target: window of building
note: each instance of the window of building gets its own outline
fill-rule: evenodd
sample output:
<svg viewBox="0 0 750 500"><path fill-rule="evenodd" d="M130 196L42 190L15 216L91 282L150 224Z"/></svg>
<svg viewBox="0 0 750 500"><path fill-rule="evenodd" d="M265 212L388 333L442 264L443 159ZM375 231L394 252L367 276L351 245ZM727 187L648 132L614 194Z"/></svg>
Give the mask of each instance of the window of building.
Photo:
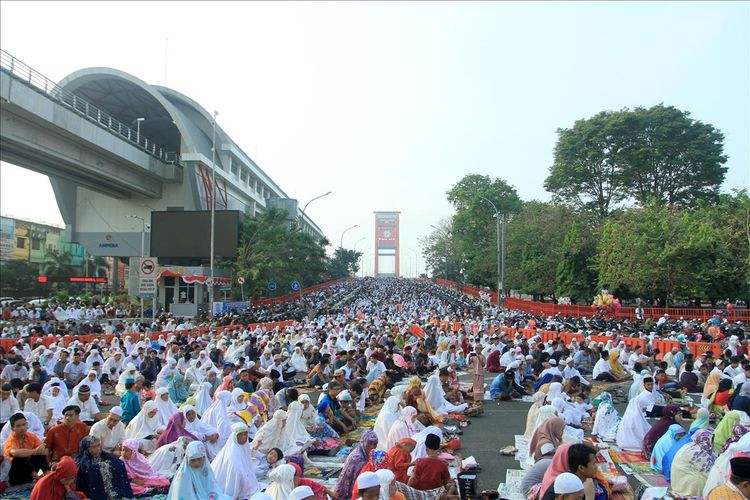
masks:
<svg viewBox="0 0 750 500"><path fill-rule="evenodd" d="M41 240L37 238L33 238L31 241L31 249L34 250L40 250L41 248Z"/></svg>
<svg viewBox="0 0 750 500"><path fill-rule="evenodd" d="M25 247L25 239L23 238L17 238L17 242L16 247L19 249L24 249Z"/></svg>

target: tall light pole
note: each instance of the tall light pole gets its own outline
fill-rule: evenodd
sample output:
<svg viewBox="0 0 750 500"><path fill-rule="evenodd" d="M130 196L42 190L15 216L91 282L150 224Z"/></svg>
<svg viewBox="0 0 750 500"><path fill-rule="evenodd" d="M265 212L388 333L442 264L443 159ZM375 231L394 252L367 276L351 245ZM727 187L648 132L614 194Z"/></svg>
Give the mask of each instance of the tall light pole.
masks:
<svg viewBox="0 0 750 500"><path fill-rule="evenodd" d="M414 271L415 278L418 277L418 255L417 251L412 248L408 248L409 251L414 253L415 258Z"/></svg>
<svg viewBox="0 0 750 500"><path fill-rule="evenodd" d="M216 196L216 170L215 166L216 156L216 150L215 146L216 138L216 119L218 115L218 111L214 111L213 116L212 151L212 191L210 203L211 205L210 230L210 273L209 296L209 317L213 318L214 284L215 236L215 218Z"/></svg>
<svg viewBox="0 0 750 500"><path fill-rule="evenodd" d="M135 215L129 215L126 217L140 220L142 225L141 238L141 259L145 258L145 218ZM140 314L141 322L143 322L144 312L144 300L142 296L140 298ZM141 271L139 268L139 274Z"/></svg>
<svg viewBox="0 0 750 500"><path fill-rule="evenodd" d="M501 306L501 296L504 292L504 235L505 231L504 218L504 214L500 214L497 208L493 202L487 198L480 196L480 199L489 203L495 211L496 224L497 256L497 277L498 275L497 288L498 306ZM503 222L501 230L501 216Z"/></svg>
<svg viewBox="0 0 750 500"><path fill-rule="evenodd" d="M446 239L445 248L445 279L447 282L448 278L448 233L446 230L445 235ZM429 225L433 228L439 231L441 231L441 229L433 225Z"/></svg>
<svg viewBox="0 0 750 500"><path fill-rule="evenodd" d="M340 248L344 249L343 248L343 238L346 232L359 226L356 224L352 226L347 228L342 232L340 240Z"/></svg>
<svg viewBox="0 0 750 500"><path fill-rule="evenodd" d="M361 268L361 277L364 278L365 274L365 264L366 260L365 257L370 254L370 250L365 250L362 255L361 258L361 263L362 261Z"/></svg>
<svg viewBox="0 0 750 500"><path fill-rule="evenodd" d="M314 201L329 195L333 192L329 191L313 198L306 203L301 211L300 220L298 226L298 230L302 231L302 225L304 221L305 213L306 210L309 205Z"/></svg>
<svg viewBox="0 0 750 500"><path fill-rule="evenodd" d="M139 146L140 144L140 126L141 122L145 120L145 118L141 117L137 118L136 117L137 134L136 141Z"/></svg>

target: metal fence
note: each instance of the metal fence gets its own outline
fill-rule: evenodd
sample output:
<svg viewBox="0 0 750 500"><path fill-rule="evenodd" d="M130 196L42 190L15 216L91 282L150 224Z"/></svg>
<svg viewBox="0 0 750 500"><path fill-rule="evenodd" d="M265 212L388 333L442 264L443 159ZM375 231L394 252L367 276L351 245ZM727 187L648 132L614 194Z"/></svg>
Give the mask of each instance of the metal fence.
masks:
<svg viewBox="0 0 750 500"><path fill-rule="evenodd" d="M12 77L46 96L50 99L83 116L123 140L131 143L148 154L167 164L179 164L179 153L167 150L140 134L138 130L131 128L74 93L66 91L54 82L5 51L0 48L0 69Z"/></svg>

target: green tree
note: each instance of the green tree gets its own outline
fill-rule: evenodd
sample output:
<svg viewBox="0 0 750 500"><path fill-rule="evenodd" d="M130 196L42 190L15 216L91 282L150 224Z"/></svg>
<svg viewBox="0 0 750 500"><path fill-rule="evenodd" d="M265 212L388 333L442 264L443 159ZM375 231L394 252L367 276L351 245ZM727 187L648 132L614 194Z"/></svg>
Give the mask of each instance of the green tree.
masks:
<svg viewBox="0 0 750 500"><path fill-rule="evenodd" d="M506 288L511 288L539 297L550 295L554 297L556 290L556 271L562 256L561 244L573 223L574 215L572 211L564 206L536 201L525 202L522 210L514 216L508 225L506 237Z"/></svg>
<svg viewBox="0 0 750 500"><path fill-rule="evenodd" d="M37 281L38 271L37 267L23 260L9 260L0 265L0 295L21 296L30 294L34 290L39 288Z"/></svg>
<svg viewBox="0 0 750 500"><path fill-rule="evenodd" d="M463 259L461 251L454 237L451 218L447 218L440 221L434 230L426 236L420 239L420 244L423 250L423 255L425 262L426 269L431 269L433 277L447 278L452 281L463 281L464 277L462 272L463 266Z"/></svg>
<svg viewBox="0 0 750 500"><path fill-rule="evenodd" d="M692 298L705 296L715 260L714 255L719 234L714 226L703 218L698 212L651 204L646 207L626 211L603 225L598 254L600 287L609 289L624 297L660 298L665 303L674 298Z"/></svg>
<svg viewBox="0 0 750 500"><path fill-rule="evenodd" d="M570 297L572 302L576 303L582 300L588 300L595 295L597 276L595 267L598 241L598 228L581 220L577 220L570 227L562 243L561 254L556 271L556 289L558 297Z"/></svg>
<svg viewBox="0 0 750 500"><path fill-rule="evenodd" d="M109 261L105 257L97 256L96 257L86 253L84 259L83 269L87 276L101 277L105 277L109 271L110 267Z"/></svg>
<svg viewBox="0 0 750 500"><path fill-rule="evenodd" d="M328 275L331 280L354 276L359 271L359 260L363 253L350 250L339 247L335 250L333 258L330 259L328 265Z"/></svg>
<svg viewBox="0 0 750 500"><path fill-rule="evenodd" d="M70 263L72 256L71 252L67 251L60 251L56 249L52 249L46 252L44 261L41 266L42 271L45 275L52 276L60 280L63 278L68 277L72 275L72 267ZM62 282L58 282L57 287L62 286Z"/></svg>
<svg viewBox="0 0 750 500"><path fill-rule="evenodd" d="M724 165L727 159L723 152L723 134L714 127L691 118L690 113L673 107L660 104L647 109L640 107L632 111L621 112L619 120L624 124L621 129L627 136L626 144L620 152L618 161L621 165L624 185L636 201L642 205L654 202L661 204L685 206L695 206L698 200L716 201L727 170Z"/></svg>
<svg viewBox="0 0 750 500"><path fill-rule="evenodd" d="M601 219L606 218L616 204L625 198L621 168L617 162L617 155L622 148L623 132L619 112L601 112L591 118L576 121L571 129L558 129L558 139L554 152L554 162L544 183L545 189L552 193L554 200L567 203L577 208L589 211Z"/></svg>
<svg viewBox="0 0 750 500"><path fill-rule="evenodd" d="M491 179L488 175L470 174L465 176L447 192L447 197L456 210L451 223L451 243L448 248L454 255L449 258L449 271L451 262L460 263L457 269L466 281L475 284L495 287L497 280L496 262L497 256L495 211L492 204L496 207L499 212L507 217L522 210L522 203L514 187L501 179Z"/></svg>
<svg viewBox="0 0 750 500"><path fill-rule="evenodd" d="M297 281L304 287L319 283L325 279L328 261L325 250L328 243L325 239L319 239L312 235L303 232L290 230L286 210L271 209L257 217L244 217L242 224L238 258L234 265L235 274L246 278L245 291L248 296L258 295L267 291L268 281L275 281L280 290L286 293L292 282Z"/></svg>

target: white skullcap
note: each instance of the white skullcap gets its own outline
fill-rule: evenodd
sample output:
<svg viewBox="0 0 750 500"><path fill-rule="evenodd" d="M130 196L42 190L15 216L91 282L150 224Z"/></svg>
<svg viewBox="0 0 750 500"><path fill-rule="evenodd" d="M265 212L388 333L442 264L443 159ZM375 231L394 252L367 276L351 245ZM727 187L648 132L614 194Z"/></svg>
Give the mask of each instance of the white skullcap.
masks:
<svg viewBox="0 0 750 500"><path fill-rule="evenodd" d="M113 406L108 412L116 415L122 417L123 413L123 411L121 407L119 406Z"/></svg>
<svg viewBox="0 0 750 500"><path fill-rule="evenodd" d="M303 485L295 488L291 491L288 497L289 500L301 500L306 499L310 497L314 497L314 493L310 487L305 485Z"/></svg>
<svg viewBox="0 0 750 500"><path fill-rule="evenodd" d="M554 480L554 491L555 495L567 494L581 492L584 488L583 484L579 477L569 472L563 472Z"/></svg>
<svg viewBox="0 0 750 500"><path fill-rule="evenodd" d="M534 359L532 355L526 355L525 358L525 360L529 361Z"/></svg>
<svg viewBox="0 0 750 500"><path fill-rule="evenodd" d="M557 365L557 361L553 358L552 357L549 361L549 364L553 366L556 366Z"/></svg>
<svg viewBox="0 0 750 500"><path fill-rule="evenodd" d="M357 479L357 485L359 490L362 490L381 485L378 477L376 473L367 471L359 475Z"/></svg>

